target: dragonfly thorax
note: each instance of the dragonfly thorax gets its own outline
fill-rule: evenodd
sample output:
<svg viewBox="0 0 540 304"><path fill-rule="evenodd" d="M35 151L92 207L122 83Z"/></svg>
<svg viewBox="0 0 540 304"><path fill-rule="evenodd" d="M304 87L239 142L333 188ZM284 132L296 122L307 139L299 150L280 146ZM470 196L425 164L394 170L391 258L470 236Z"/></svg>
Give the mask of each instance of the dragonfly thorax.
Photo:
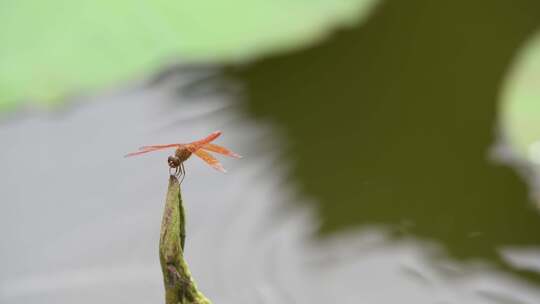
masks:
<svg viewBox="0 0 540 304"><path fill-rule="evenodd" d="M187 149L182 147L180 148L179 148L175 151L175 155L172 155L168 157L168 163L169 167L174 168L178 168L185 161L190 157L192 153Z"/></svg>
<svg viewBox="0 0 540 304"><path fill-rule="evenodd" d="M175 155L181 163L185 161L190 157L192 153L187 149L183 147L179 148L175 151Z"/></svg>

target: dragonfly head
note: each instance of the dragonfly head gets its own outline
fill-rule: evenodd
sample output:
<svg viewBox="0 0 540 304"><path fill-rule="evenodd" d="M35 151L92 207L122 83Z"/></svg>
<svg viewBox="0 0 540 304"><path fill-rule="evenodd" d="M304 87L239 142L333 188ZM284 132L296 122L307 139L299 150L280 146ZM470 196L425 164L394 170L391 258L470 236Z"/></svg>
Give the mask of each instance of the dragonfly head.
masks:
<svg viewBox="0 0 540 304"><path fill-rule="evenodd" d="M180 159L176 156L171 155L171 156L168 157L168 163L169 167L174 168L175 168L179 167L181 163Z"/></svg>

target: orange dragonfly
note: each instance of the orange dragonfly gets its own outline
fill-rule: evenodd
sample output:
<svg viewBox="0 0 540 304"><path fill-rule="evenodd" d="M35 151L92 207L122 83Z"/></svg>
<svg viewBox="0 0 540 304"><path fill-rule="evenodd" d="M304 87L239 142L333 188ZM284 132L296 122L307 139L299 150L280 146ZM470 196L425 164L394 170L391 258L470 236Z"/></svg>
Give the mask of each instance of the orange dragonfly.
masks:
<svg viewBox="0 0 540 304"><path fill-rule="evenodd" d="M175 174L177 175L181 174L185 176L184 162L193 154L194 154L218 171L225 173L226 171L217 159L208 152L213 152L235 158L241 158L241 156L221 146L210 143L223 133L220 131L215 131L203 139L189 143L180 143L160 145L144 146L139 148L139 151L127 154L125 157L137 156L146 153L169 148L176 148L175 154L168 157L168 162L170 169L175 169Z"/></svg>

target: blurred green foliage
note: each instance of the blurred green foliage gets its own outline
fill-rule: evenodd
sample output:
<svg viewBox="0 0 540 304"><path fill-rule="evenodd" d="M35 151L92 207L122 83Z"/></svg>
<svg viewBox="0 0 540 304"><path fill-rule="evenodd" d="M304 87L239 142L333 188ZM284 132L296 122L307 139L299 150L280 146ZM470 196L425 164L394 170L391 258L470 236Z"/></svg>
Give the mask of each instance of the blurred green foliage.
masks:
<svg viewBox="0 0 540 304"><path fill-rule="evenodd" d="M148 1L75 1L53 0L47 1L5 0L0 2L0 111L13 107L18 103L32 101L43 105L58 102L67 94L75 94L116 84L122 81L146 76L166 64L180 59L187 62L232 61L244 60L273 51L297 47L324 37L335 24L354 24L369 12L376 0L331 0L255 1L241 0L219 1L170 1L166 0Z"/></svg>
<svg viewBox="0 0 540 304"><path fill-rule="evenodd" d="M503 126L512 144L523 157L540 161L540 151L536 151L537 155L532 155L531 144L540 141L540 32L537 32L531 39L526 42L518 54L514 63L513 67L507 77L502 97L502 101L500 114L502 118Z"/></svg>

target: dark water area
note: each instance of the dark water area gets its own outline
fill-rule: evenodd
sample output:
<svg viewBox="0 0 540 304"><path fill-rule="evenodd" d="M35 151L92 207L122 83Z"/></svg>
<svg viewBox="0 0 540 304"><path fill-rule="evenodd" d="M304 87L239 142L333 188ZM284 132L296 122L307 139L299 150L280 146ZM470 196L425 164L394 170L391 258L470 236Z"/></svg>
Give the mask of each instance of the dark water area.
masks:
<svg viewBox="0 0 540 304"><path fill-rule="evenodd" d="M394 231L396 238L411 235L440 242L454 258L462 260L481 260L540 283L538 274L514 268L501 259L499 250L505 246L539 246L540 217L531 200L525 184L512 168L493 160L490 155L501 131L497 130L500 86L517 50L540 24L540 6L537 1L445 2L415 1L386 1L362 27L342 31L321 45L292 54L265 59L246 67L229 69L230 75L245 85L247 108L255 117L270 120L281 127L289 142L285 157L293 160L290 178L296 182L307 196L313 197L322 221L321 233L328 234L369 225L385 225Z"/></svg>
<svg viewBox="0 0 540 304"><path fill-rule="evenodd" d="M0 303L162 303L163 289L157 251L163 203L168 178L165 151L130 160L121 157L139 146L197 139L219 128L224 134L217 142L245 156L240 160L222 160L229 173L222 175L193 158L186 165L188 174L182 185L187 215L186 257L199 288L215 303L475 303L540 303L540 216L524 179L495 153L502 132L497 128L500 87L514 54L540 23L540 4L534 1L448 2L412 1L385 1L363 26L340 31L315 47L252 62L243 66L174 68L151 81L81 99L79 103L56 113L26 113L0 124L0 138L4 148L0 156L2 202L0 206Z"/></svg>

